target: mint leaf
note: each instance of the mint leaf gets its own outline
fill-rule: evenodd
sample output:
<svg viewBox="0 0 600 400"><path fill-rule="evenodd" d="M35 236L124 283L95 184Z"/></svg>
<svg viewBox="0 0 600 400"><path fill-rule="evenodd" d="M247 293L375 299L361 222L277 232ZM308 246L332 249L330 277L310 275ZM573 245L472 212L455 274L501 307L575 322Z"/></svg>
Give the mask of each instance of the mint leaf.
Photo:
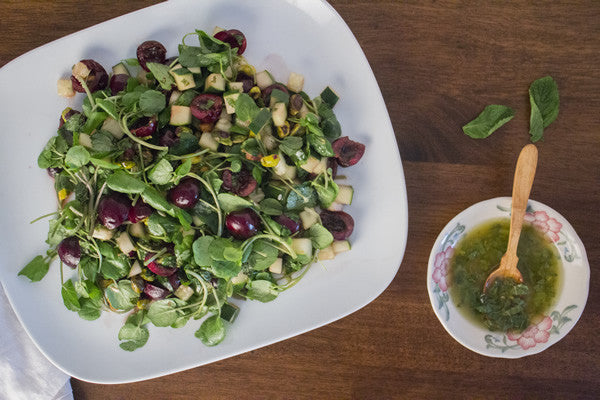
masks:
<svg viewBox="0 0 600 400"><path fill-rule="evenodd" d="M477 118L462 127L464 133L472 138L479 139L489 137L492 133L514 117L514 111L509 107L501 105L488 105Z"/></svg>
<svg viewBox="0 0 600 400"><path fill-rule="evenodd" d="M123 170L118 170L113 174L108 177L106 181L108 187L113 190L122 193L131 193L138 194L144 192L147 186L144 182L136 178Z"/></svg>
<svg viewBox="0 0 600 400"><path fill-rule="evenodd" d="M217 195L219 204L224 213L228 213L248 207L253 206L253 203L241 197L232 194L226 193L221 193Z"/></svg>
<svg viewBox="0 0 600 400"><path fill-rule="evenodd" d="M23 268L18 274L25 276L33 282L40 281L47 273L49 269L49 263L40 255L38 255Z"/></svg>
<svg viewBox="0 0 600 400"><path fill-rule="evenodd" d="M530 131L531 141L535 142L541 139L543 135L543 130L557 118L559 110L559 99L558 86L552 77L548 76L535 80L529 88L529 94L531 107L530 124Z"/></svg>
<svg viewBox="0 0 600 400"><path fill-rule="evenodd" d="M154 76L159 83L162 88L166 90L171 90L171 86L176 83L173 78L169 72L169 67L166 65L158 63L149 62L145 64L147 67Z"/></svg>

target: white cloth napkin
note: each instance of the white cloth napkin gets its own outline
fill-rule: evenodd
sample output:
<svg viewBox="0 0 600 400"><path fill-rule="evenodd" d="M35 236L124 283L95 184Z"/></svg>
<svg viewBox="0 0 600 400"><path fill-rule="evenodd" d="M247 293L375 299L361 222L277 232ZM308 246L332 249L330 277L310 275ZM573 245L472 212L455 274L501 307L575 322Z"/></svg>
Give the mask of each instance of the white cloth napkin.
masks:
<svg viewBox="0 0 600 400"><path fill-rule="evenodd" d="M72 400L73 396L70 384L70 377L51 364L42 353L38 350L21 325L12 309L0 283L0 399L13 400Z"/></svg>

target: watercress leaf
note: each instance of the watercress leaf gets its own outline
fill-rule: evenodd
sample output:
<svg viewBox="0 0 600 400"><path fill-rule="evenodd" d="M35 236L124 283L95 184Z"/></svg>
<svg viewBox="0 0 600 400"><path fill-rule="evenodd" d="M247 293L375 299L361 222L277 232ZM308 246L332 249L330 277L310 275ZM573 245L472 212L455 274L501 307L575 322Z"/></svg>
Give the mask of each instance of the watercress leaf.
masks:
<svg viewBox="0 0 600 400"><path fill-rule="evenodd" d="M101 314L102 310L102 302L100 299L84 298L80 300L81 307L78 313L79 317L85 320L91 321L99 318Z"/></svg>
<svg viewBox="0 0 600 400"><path fill-rule="evenodd" d="M193 221L193 217L186 211L178 207L173 207L174 213L175 211L175 216L178 220L184 230L188 230L191 229L191 225Z"/></svg>
<svg viewBox="0 0 600 400"><path fill-rule="evenodd" d="M277 297L279 293L278 288L276 284L270 281L266 280L254 280L248 282L246 286L248 290L246 296L250 299L257 300L263 302L268 302L273 300Z"/></svg>
<svg viewBox="0 0 600 400"><path fill-rule="evenodd" d="M223 258L227 261L229 261L239 263L241 262L242 254L242 250L236 247L231 246L224 248L223 254Z"/></svg>
<svg viewBox="0 0 600 400"><path fill-rule="evenodd" d="M43 169L60 166L62 163L62 156L58 156L53 152L54 146L58 136L53 136L47 143L45 147L40 154L37 161L39 167Z"/></svg>
<svg viewBox="0 0 600 400"><path fill-rule="evenodd" d="M236 158L229 158L230 164L230 169L233 173L237 173L241 171L242 167L242 163L240 159Z"/></svg>
<svg viewBox="0 0 600 400"><path fill-rule="evenodd" d="M116 120L120 119L119 118L119 114L117 110L116 104L112 101L105 99L97 99L96 102L97 106L101 108L111 117Z"/></svg>
<svg viewBox="0 0 600 400"><path fill-rule="evenodd" d="M209 251L209 249L215 238L207 235L208 236L202 236L194 241L192 248L195 262L200 266L206 267L211 265L212 261Z"/></svg>
<svg viewBox="0 0 600 400"><path fill-rule="evenodd" d="M201 340L205 345L210 346L214 346L222 342L226 335L226 331L225 326L222 320L219 315L214 315L204 320L199 329L195 332L195 336Z"/></svg>
<svg viewBox="0 0 600 400"><path fill-rule="evenodd" d="M178 317L177 310L177 306L175 302L171 299L162 299L164 300L153 301L148 311L147 317L155 326L160 327L166 327L172 325L176 321Z"/></svg>
<svg viewBox="0 0 600 400"><path fill-rule="evenodd" d="M18 274L25 276L33 282L40 281L47 273L49 269L49 263L40 255L38 255L23 268Z"/></svg>
<svg viewBox="0 0 600 400"><path fill-rule="evenodd" d="M463 126L463 132L472 138L486 138L503 125L514 117L514 111L509 107L501 105L488 105L474 120Z"/></svg>
<svg viewBox="0 0 600 400"><path fill-rule="evenodd" d="M331 143L324 137L322 133L321 134L312 132L307 135L308 142L316 152L322 156L327 157L331 157L335 156Z"/></svg>
<svg viewBox="0 0 600 400"><path fill-rule="evenodd" d="M262 177L263 173L262 169L258 166L255 165L252 170L252 175L255 180L256 180L258 185L261 185L262 181Z"/></svg>
<svg viewBox="0 0 600 400"><path fill-rule="evenodd" d="M557 118L559 111L559 97L558 86L552 77L546 76L535 81L530 85L529 92L530 100L531 104L535 103L541 115L543 122L543 127L545 128Z"/></svg>
<svg viewBox="0 0 600 400"><path fill-rule="evenodd" d="M281 203L275 199L271 198L267 198L262 200L259 204L261 212L268 215L281 215L283 212L283 207Z"/></svg>
<svg viewBox="0 0 600 400"><path fill-rule="evenodd" d="M115 137L109 132L102 130L100 130L91 135L92 146L92 150L95 154L98 153L108 153L116 150Z"/></svg>
<svg viewBox="0 0 600 400"><path fill-rule="evenodd" d="M241 263L234 262L230 261L213 260L210 270L216 277L226 279L230 279L238 275L241 270Z"/></svg>
<svg viewBox="0 0 600 400"><path fill-rule="evenodd" d="M82 271L84 275L88 280L93 281L95 280L98 271L98 267L99 263L97 259L87 256L82 256L79 263L79 267Z"/></svg>
<svg viewBox="0 0 600 400"><path fill-rule="evenodd" d="M188 158L183 162L179 165L175 171L176 176L182 177L189 173L191 169L192 163L191 159Z"/></svg>
<svg viewBox="0 0 600 400"><path fill-rule="evenodd" d="M321 118L321 129L325 137L330 140L334 140L340 136L342 132L340 123L336 117L329 104L324 102L319 104L318 108L318 112Z"/></svg>
<svg viewBox="0 0 600 400"><path fill-rule="evenodd" d="M171 90L171 86L175 84L175 82L173 78L169 72L169 66L164 64L149 62L145 64L163 89L167 90Z"/></svg>
<svg viewBox="0 0 600 400"><path fill-rule="evenodd" d="M170 162L164 158L159 161L152 167L148 173L148 178L155 184L160 185L164 185L170 182L172 178L173 168Z"/></svg>
<svg viewBox="0 0 600 400"><path fill-rule="evenodd" d="M221 209L226 213L230 213L230 212L253 206L253 203L241 197L228 193L221 193L217 196Z"/></svg>
<svg viewBox="0 0 600 400"><path fill-rule="evenodd" d="M155 209L159 211L166 212L170 214L174 213L172 205L160 193L156 189L151 186L147 185L141 194L142 197L145 202Z"/></svg>
<svg viewBox="0 0 600 400"><path fill-rule="evenodd" d="M177 100L172 104L176 105L189 106L194 98L198 95L198 92L194 90L186 90Z"/></svg>
<svg viewBox="0 0 600 400"><path fill-rule="evenodd" d="M65 162L68 167L73 168L79 168L87 164L90 159L90 155L88 151L81 145L77 145L70 148L67 153L65 157Z"/></svg>
<svg viewBox="0 0 600 400"><path fill-rule="evenodd" d="M90 157L90 162L94 165L101 168L110 170L114 170L123 169L120 165L104 159L92 157Z"/></svg>
<svg viewBox="0 0 600 400"><path fill-rule="evenodd" d="M174 145L169 148L169 153L175 155L184 155L193 153L199 149L198 139L193 133L183 131L181 134L178 141Z"/></svg>
<svg viewBox="0 0 600 400"><path fill-rule="evenodd" d="M318 181L313 181L313 186L316 190L321 208L326 208L330 207L337 197L339 192L339 186L333 181L328 182L327 185L318 183Z"/></svg>
<svg viewBox="0 0 600 400"><path fill-rule="evenodd" d="M157 114L165 108L166 104L166 98L164 94L158 91L154 90L148 90L141 94L139 100L140 110L146 115L152 115Z"/></svg>
<svg viewBox="0 0 600 400"><path fill-rule="evenodd" d="M535 102L531 102L530 126L530 140L535 143L543 137L544 123L542 115Z"/></svg>
<svg viewBox="0 0 600 400"><path fill-rule="evenodd" d="M166 240L170 241L173 236L177 231L179 227L176 220L168 216L164 216L157 213L152 213L148 218L146 222L147 227L149 232L152 236L163 238Z"/></svg>
<svg viewBox="0 0 600 400"><path fill-rule="evenodd" d="M83 114L79 113L75 114L74 114L66 120L63 126L64 129L73 132L79 132L84 125L85 123L85 118Z"/></svg>
<svg viewBox="0 0 600 400"><path fill-rule="evenodd" d="M248 126L249 130L255 133L260 132L270 121L272 116L271 111L267 108L262 108L254 117Z"/></svg>
<svg viewBox="0 0 600 400"><path fill-rule="evenodd" d="M274 246L270 242L262 240L258 240L253 243L252 250L248 258L247 262L250 267L255 270L264 270L270 267L278 258L279 250Z"/></svg>
<svg viewBox="0 0 600 400"><path fill-rule="evenodd" d="M129 262L127 256L123 254L118 255L120 256L109 258L105 257L102 261L101 268L101 272L106 279L110 279L117 280L126 276L130 270Z"/></svg>
<svg viewBox="0 0 600 400"><path fill-rule="evenodd" d="M72 311L79 311L81 307L77 293L72 280L67 280L62 286L61 291L61 295L63 299L63 302L66 308Z"/></svg>
<svg viewBox="0 0 600 400"><path fill-rule="evenodd" d="M317 203L317 196L310 183L307 182L300 185L296 185L289 193L286 199L286 209L291 210L300 211L308 207L314 207Z"/></svg>
<svg viewBox="0 0 600 400"><path fill-rule="evenodd" d="M105 294L108 301L113 308L122 311L128 311L134 308L139 295L133 290L130 280L121 280L117 283L113 282L105 289Z"/></svg>
<svg viewBox="0 0 600 400"><path fill-rule="evenodd" d="M126 322L120 330L118 335L118 339L126 342L120 343L121 348L127 351L133 351L145 345L149 337L149 331L144 325L145 310L141 310L136 313L129 316Z"/></svg>
<svg viewBox="0 0 600 400"><path fill-rule="evenodd" d="M81 132L85 133L90 134L101 125L106 119L108 115L106 112L100 111L94 111L89 114L85 124L81 129Z"/></svg>
<svg viewBox="0 0 600 400"><path fill-rule="evenodd" d="M194 235L186 235L176 241L175 242L174 251L178 266L179 265L186 265L194 262L192 245L194 241Z"/></svg>
<svg viewBox="0 0 600 400"><path fill-rule="evenodd" d="M108 187L116 192L125 193L138 194L142 193L146 190L148 186L142 181L123 170L118 170L113 174L108 177L106 181Z"/></svg>
<svg viewBox="0 0 600 400"><path fill-rule="evenodd" d="M322 225L318 223L312 225L309 229L309 233L311 241L314 247L318 249L323 249L327 247L332 244L334 239L332 234Z"/></svg>

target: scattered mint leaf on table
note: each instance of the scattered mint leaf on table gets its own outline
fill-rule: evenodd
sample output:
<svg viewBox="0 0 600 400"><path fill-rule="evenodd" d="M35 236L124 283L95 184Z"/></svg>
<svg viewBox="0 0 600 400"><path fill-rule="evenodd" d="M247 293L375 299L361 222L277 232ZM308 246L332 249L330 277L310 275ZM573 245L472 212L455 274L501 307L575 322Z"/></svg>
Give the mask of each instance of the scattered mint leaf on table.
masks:
<svg viewBox="0 0 600 400"><path fill-rule="evenodd" d="M529 88L529 94L531 107L530 126L530 131L531 141L535 142L541 139L543 135L543 130L557 118L559 110L559 97L558 86L552 77L548 76L535 80Z"/></svg>
<svg viewBox="0 0 600 400"><path fill-rule="evenodd" d="M502 105L488 105L474 120L463 126L463 132L470 137L477 139L486 138L503 125L514 117L514 111L509 107Z"/></svg>

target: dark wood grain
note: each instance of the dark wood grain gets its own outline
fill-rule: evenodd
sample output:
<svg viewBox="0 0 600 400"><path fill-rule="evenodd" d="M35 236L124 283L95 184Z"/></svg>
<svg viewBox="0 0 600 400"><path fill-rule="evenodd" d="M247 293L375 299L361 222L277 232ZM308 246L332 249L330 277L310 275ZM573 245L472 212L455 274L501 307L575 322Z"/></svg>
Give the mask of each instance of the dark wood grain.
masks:
<svg viewBox="0 0 600 400"><path fill-rule="evenodd" d="M355 34L372 67L386 102L404 165L409 204L409 240L399 274L381 296L361 310L337 322L295 338L213 364L145 382L123 385L96 385L72 379L75 399L180 399L203 398L298 399L483 398L597 398L600 394L600 341L599 337L600 279L596 273L600 255L600 3L594 1L498 2L420 1L416 2L335 0L331 2ZM585 244L592 270L589 299L581 320L569 335L544 353L518 360L493 359L480 356L457 344L439 324L430 305L425 284L425 274L430 249L439 231L454 215L477 201L510 194L513 168L519 149L528 142L529 103L527 89L533 80L551 74L559 84L561 104L559 117L546 131L544 141L539 143L539 166L531 197L552 206L569 220ZM147 5L152 1L115 2L104 0L81 2L72 0L60 2L30 1L5 1L0 3L0 65L46 42ZM461 127L490 103L510 105L517 113L512 121L486 140L473 140L463 135Z"/></svg>

